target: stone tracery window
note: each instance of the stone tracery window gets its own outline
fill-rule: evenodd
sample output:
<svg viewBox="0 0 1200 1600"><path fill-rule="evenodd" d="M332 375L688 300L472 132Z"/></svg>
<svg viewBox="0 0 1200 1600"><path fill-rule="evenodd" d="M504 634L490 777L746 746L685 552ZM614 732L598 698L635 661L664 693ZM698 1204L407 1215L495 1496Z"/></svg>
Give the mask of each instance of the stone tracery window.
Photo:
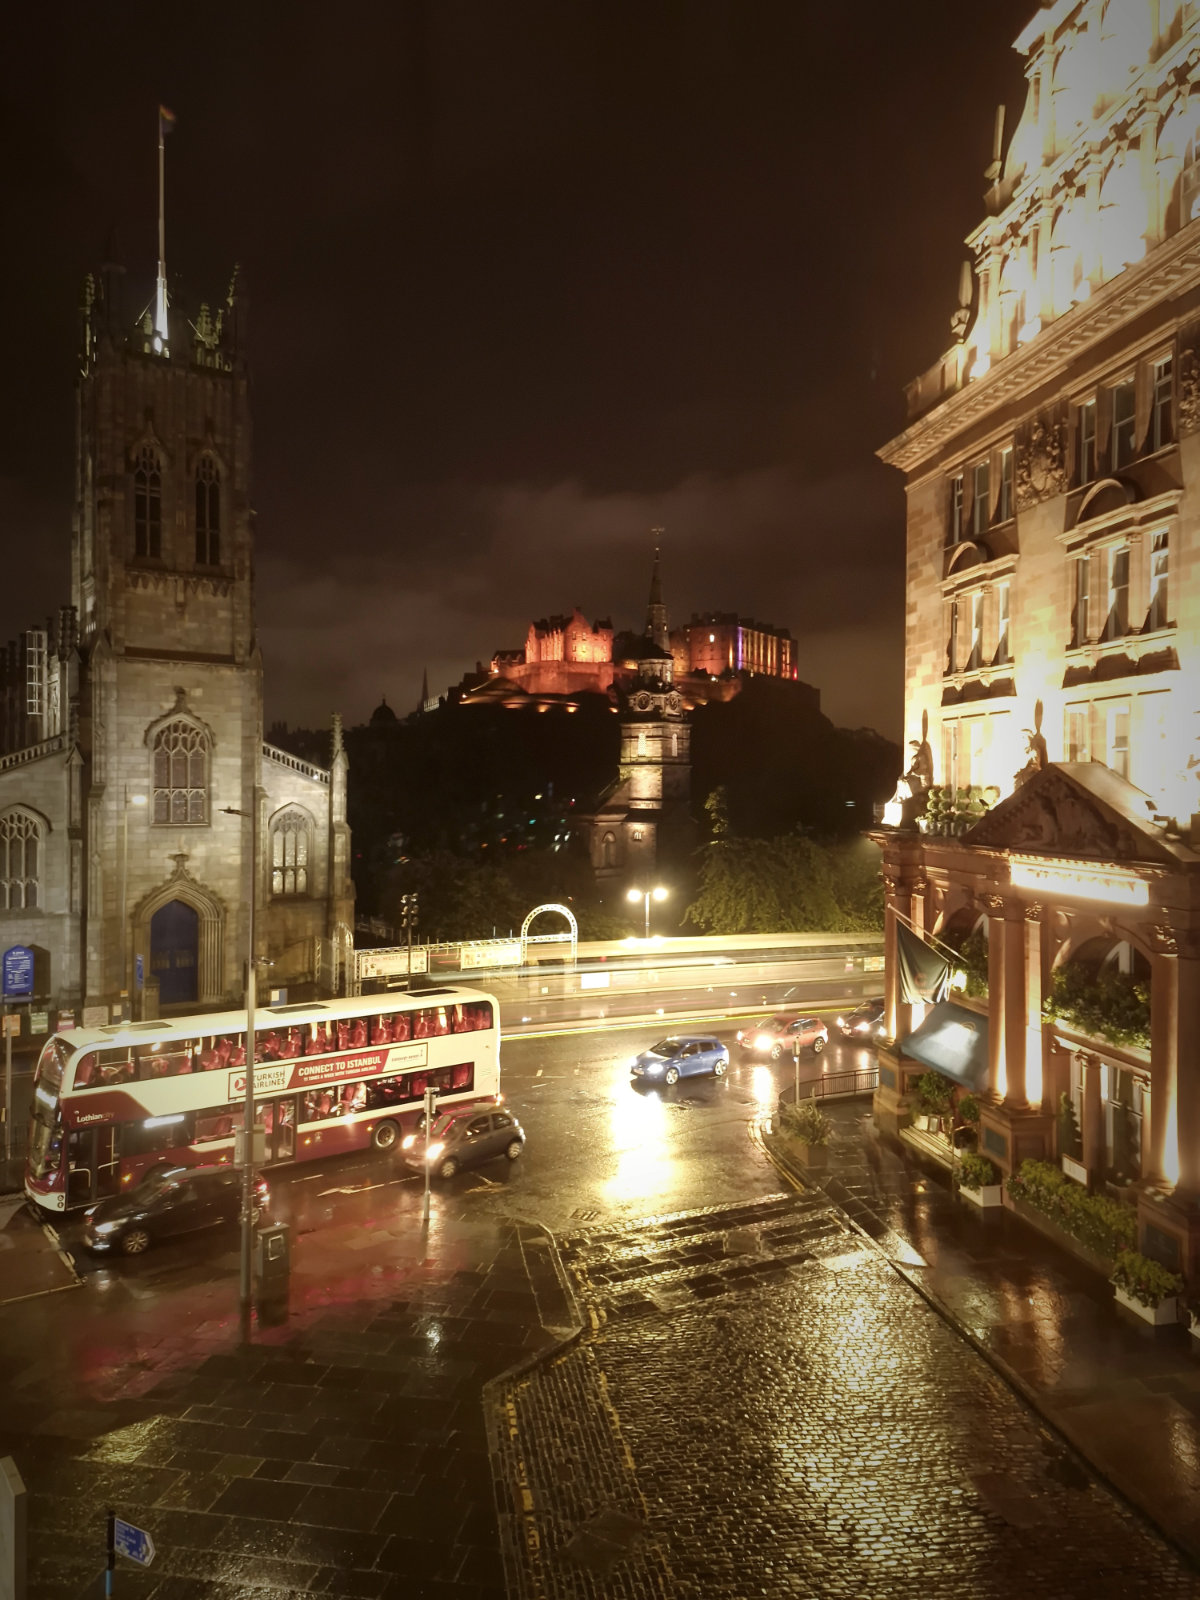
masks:
<svg viewBox="0 0 1200 1600"><path fill-rule="evenodd" d="M219 470L211 456L205 455L198 464L195 477L195 558L198 565L218 565L220 561L220 528L221 516L220 491L221 487Z"/></svg>
<svg viewBox="0 0 1200 1600"><path fill-rule="evenodd" d="M134 513L135 553L138 557L156 559L161 557L162 500L161 489L161 461L152 446L146 445L139 452L134 472Z"/></svg>
<svg viewBox="0 0 1200 1600"><path fill-rule="evenodd" d="M311 821L305 813L296 808L290 808L274 819L271 826L272 876L272 893L276 895L306 895L308 891L308 868L311 845Z"/></svg>
<svg viewBox="0 0 1200 1600"><path fill-rule="evenodd" d="M0 910L20 910L38 907L41 851L41 828L36 818L22 810L12 810L0 817Z"/></svg>
<svg viewBox="0 0 1200 1600"><path fill-rule="evenodd" d="M199 727L185 718L168 722L155 736L153 747L153 821L157 824L183 824L202 825L208 822L208 778L210 747L208 735Z"/></svg>

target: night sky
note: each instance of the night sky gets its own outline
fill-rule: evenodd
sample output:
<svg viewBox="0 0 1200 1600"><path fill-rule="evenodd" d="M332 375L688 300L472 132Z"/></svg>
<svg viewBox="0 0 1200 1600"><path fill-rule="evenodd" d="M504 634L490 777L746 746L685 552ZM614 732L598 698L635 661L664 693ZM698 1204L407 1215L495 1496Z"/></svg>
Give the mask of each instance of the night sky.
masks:
<svg viewBox="0 0 1200 1600"><path fill-rule="evenodd" d="M1036 0L826 0L398 0L397 4L77 5L54 1L9 19L2 117L6 245L0 264L6 374L0 401L0 520L12 582L0 597L2 639L67 601L76 321L80 283L115 227L132 282L150 294L155 258L157 104L179 119L168 144L167 273L184 302L222 299L234 261L242 262L252 297L259 631L266 661L267 719L364 721L382 694L403 712L416 703L423 666L436 692L498 648L522 645L529 618L572 608L642 626L653 525L665 526L664 580L673 622L698 609L737 610L794 631L802 670L835 720L901 736L904 511L901 479L872 455L902 424L901 386L948 347L963 237L980 219L995 103L1005 100L1013 127L1025 89L1013 42Z"/></svg>

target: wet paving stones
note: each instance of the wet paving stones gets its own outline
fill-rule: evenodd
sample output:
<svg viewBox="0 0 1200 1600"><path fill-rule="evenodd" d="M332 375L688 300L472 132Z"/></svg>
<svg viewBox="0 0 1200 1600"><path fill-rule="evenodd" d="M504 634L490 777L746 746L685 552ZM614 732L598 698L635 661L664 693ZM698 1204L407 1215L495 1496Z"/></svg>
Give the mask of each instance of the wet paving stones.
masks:
<svg viewBox="0 0 1200 1600"><path fill-rule="evenodd" d="M617 1600L642 1595L677 1600L748 1600L748 1596L997 1600L1028 1591L1070 1597L1200 1595L1200 1576L1056 1439L980 1357L822 1197L808 1195L566 1236L562 1247L591 1326L579 1345L516 1383L497 1382L490 1390L492 1441L507 1485L500 1511L512 1600ZM637 1531L628 1549L600 1548L594 1531L608 1518Z"/></svg>
<svg viewBox="0 0 1200 1600"><path fill-rule="evenodd" d="M121 1570L116 1593L142 1600L227 1600L248 1595L339 1594L373 1600L500 1600L504 1593L490 1458L481 1402L484 1383L535 1353L553 1348L573 1315L541 1229L510 1223L456 1224L429 1247L409 1245L407 1260L380 1279L367 1279L353 1304L302 1308L286 1328L261 1333L250 1347L241 1347L233 1318L198 1316L181 1328L178 1309L150 1314L136 1297L108 1317L98 1316L72 1352L46 1353L37 1338L53 1339L43 1310L0 1324L0 1356L4 1369L0 1453L16 1458L30 1494L30 1600L75 1600L103 1567L105 1509L109 1507L152 1534L159 1554L149 1571ZM526 1268L526 1250L539 1265L533 1274Z"/></svg>

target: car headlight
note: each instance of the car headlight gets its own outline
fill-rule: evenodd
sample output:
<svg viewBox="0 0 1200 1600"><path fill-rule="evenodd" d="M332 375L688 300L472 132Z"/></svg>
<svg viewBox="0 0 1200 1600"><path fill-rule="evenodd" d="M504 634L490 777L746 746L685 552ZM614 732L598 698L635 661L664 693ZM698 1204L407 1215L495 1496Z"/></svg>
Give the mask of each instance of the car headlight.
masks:
<svg viewBox="0 0 1200 1600"><path fill-rule="evenodd" d="M763 1033L757 1036L755 1040L755 1047L759 1050L766 1050L770 1048L773 1041L769 1034Z"/></svg>
<svg viewBox="0 0 1200 1600"><path fill-rule="evenodd" d="M92 1224L94 1232L106 1235L118 1231L122 1224L120 1220L112 1220L97 1223L93 1222Z"/></svg>
<svg viewBox="0 0 1200 1600"><path fill-rule="evenodd" d="M410 1149L415 1145L417 1137L415 1133L411 1133L403 1137L401 1148L406 1149Z"/></svg>
<svg viewBox="0 0 1200 1600"><path fill-rule="evenodd" d="M655 1063L653 1064L648 1064L646 1068L647 1073L654 1074L658 1074L663 1071L663 1067L661 1063Z"/></svg>
<svg viewBox="0 0 1200 1600"><path fill-rule="evenodd" d="M744 1030L738 1030L736 1036L737 1041L742 1042L745 1036Z"/></svg>
<svg viewBox="0 0 1200 1600"><path fill-rule="evenodd" d="M836 1019L836 1023L839 1028L844 1028L846 1024L844 1016L838 1016Z"/></svg>
<svg viewBox="0 0 1200 1600"><path fill-rule="evenodd" d="M429 1145L425 1152L425 1159L428 1161L436 1160L444 1151L444 1142L436 1141Z"/></svg>

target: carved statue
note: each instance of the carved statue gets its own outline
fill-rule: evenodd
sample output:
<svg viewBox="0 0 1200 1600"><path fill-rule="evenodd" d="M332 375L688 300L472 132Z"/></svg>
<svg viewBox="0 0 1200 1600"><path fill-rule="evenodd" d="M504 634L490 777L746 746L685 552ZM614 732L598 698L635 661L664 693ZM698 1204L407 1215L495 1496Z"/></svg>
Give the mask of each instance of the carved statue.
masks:
<svg viewBox="0 0 1200 1600"><path fill-rule="evenodd" d="M1020 787L1038 772L1042 771L1047 764L1047 748L1045 739L1038 730L1025 729L1021 731L1026 743L1026 761L1014 776L1014 787Z"/></svg>
<svg viewBox="0 0 1200 1600"><path fill-rule="evenodd" d="M903 777L909 781L911 794L923 793L933 783L933 759L932 750L927 739L911 740L908 745L912 753L909 766Z"/></svg>

